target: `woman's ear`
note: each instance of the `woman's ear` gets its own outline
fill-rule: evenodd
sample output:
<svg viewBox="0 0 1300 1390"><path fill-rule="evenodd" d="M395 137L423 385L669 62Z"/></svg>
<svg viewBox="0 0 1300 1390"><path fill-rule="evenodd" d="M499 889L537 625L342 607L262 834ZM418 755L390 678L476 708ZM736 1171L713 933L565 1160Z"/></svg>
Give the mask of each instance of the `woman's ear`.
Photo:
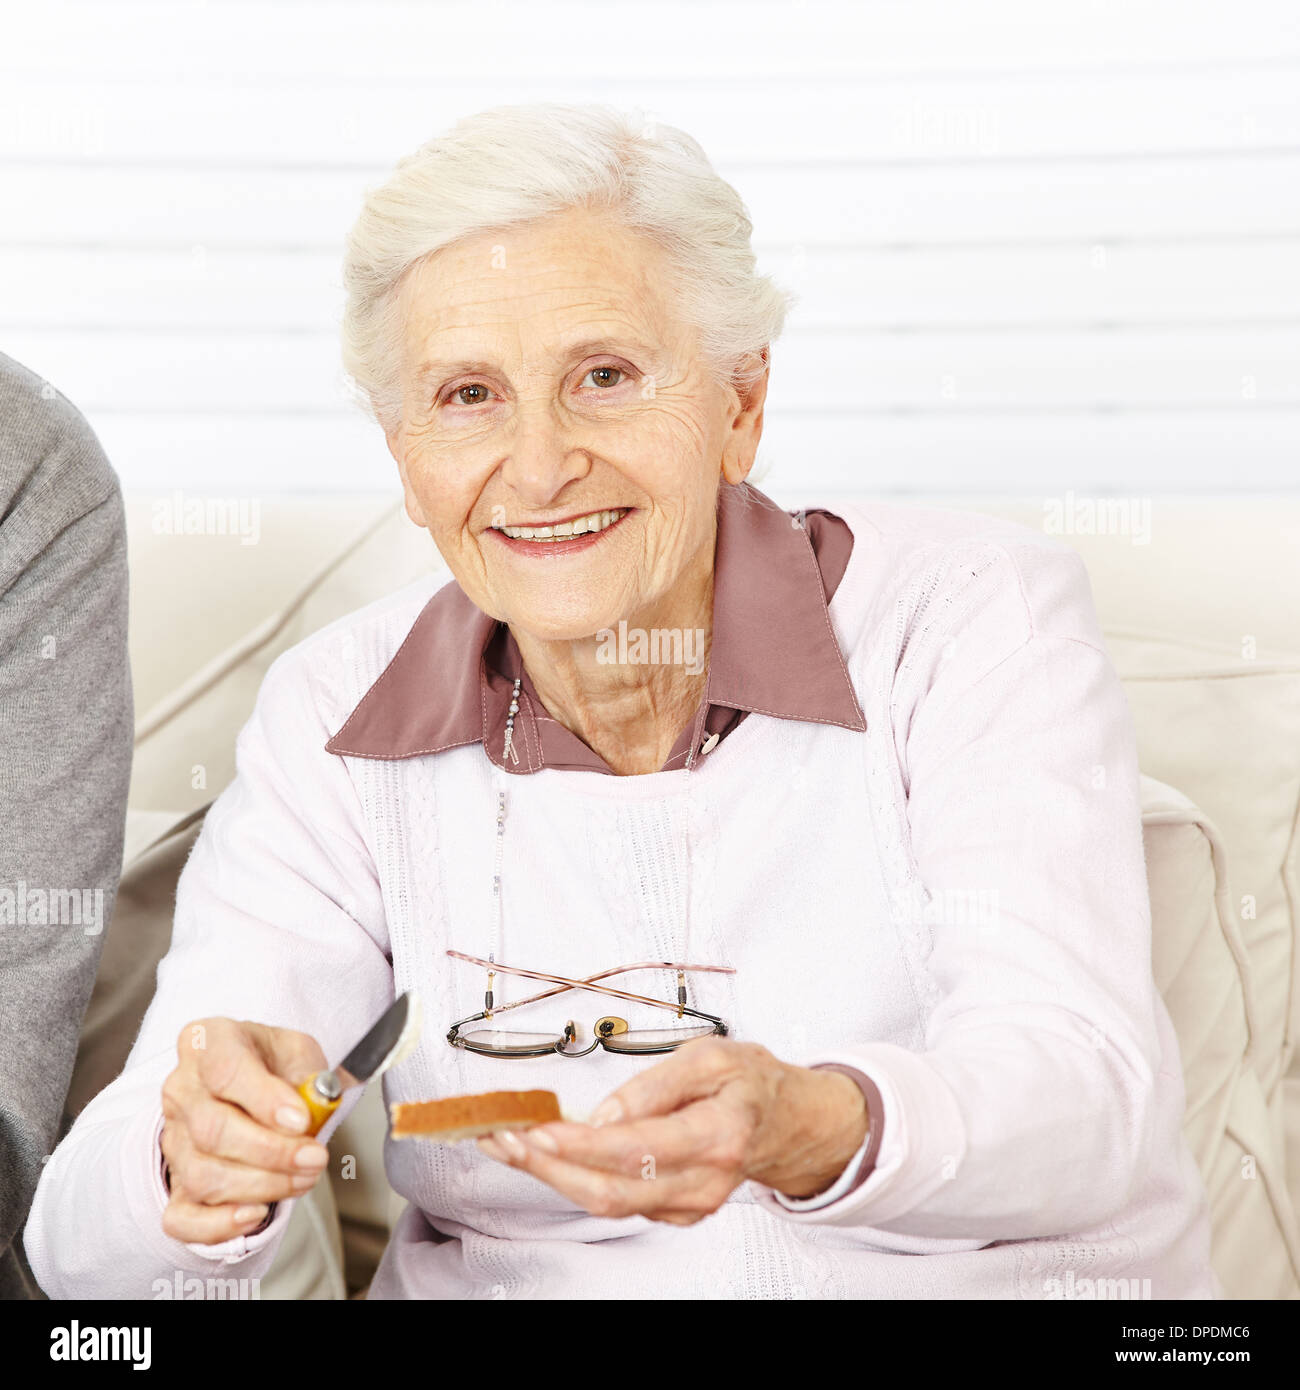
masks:
<svg viewBox="0 0 1300 1390"><path fill-rule="evenodd" d="M390 431L385 431L385 437L388 449L397 464L403 489L405 510L408 516L417 527L427 530L428 526L420 501L412 486L405 458L404 435L402 428L399 424Z"/></svg>
<svg viewBox="0 0 1300 1390"><path fill-rule="evenodd" d="M736 412L732 419L722 458L722 473L728 483L735 484L743 482L753 468L763 427L763 415L770 369L769 347L765 347L755 356L763 368L748 387L733 387L737 400ZM753 365L754 359L749 358L745 365Z"/></svg>

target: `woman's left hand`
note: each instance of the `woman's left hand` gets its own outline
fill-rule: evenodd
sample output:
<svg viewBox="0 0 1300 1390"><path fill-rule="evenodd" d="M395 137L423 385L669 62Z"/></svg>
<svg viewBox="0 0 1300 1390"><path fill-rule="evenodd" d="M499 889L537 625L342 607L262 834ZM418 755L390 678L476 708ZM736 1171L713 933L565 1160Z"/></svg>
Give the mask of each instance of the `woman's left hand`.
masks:
<svg viewBox="0 0 1300 1390"><path fill-rule="evenodd" d="M639 1072L598 1106L588 1124L560 1122L478 1140L480 1151L541 1179L593 1215L612 1219L638 1215L672 1224L691 1225L717 1210L740 1183L750 1179L792 1197L812 1196L833 1184L867 1136L867 1112L861 1089L843 1073L788 1065L759 1045L712 1036L683 1045L661 1063Z"/></svg>

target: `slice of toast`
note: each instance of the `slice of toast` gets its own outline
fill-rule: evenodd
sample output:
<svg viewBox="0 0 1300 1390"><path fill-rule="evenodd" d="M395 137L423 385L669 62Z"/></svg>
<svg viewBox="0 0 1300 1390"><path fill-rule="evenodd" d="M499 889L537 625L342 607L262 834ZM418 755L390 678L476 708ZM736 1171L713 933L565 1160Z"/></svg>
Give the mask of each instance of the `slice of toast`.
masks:
<svg viewBox="0 0 1300 1390"><path fill-rule="evenodd" d="M437 1101L396 1103L391 1106L391 1134L393 1138L426 1138L442 1142L454 1142L506 1130L517 1130L562 1119L558 1098L552 1091L505 1091L453 1097Z"/></svg>

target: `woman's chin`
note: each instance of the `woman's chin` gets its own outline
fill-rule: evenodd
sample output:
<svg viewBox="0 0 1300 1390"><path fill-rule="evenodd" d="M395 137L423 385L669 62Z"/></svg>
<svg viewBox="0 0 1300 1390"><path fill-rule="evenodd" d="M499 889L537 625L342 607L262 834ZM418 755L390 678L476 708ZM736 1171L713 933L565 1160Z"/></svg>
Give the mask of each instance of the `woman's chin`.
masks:
<svg viewBox="0 0 1300 1390"><path fill-rule="evenodd" d="M596 614L548 613L531 613L506 620L517 639L522 636L540 643L562 642L601 641L607 633L617 631L618 619Z"/></svg>

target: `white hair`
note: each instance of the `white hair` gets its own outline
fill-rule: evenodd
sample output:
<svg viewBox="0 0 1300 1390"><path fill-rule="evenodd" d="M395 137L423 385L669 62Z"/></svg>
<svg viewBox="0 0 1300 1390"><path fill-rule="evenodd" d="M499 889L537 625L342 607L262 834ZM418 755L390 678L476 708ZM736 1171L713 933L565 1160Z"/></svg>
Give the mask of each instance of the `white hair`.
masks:
<svg viewBox="0 0 1300 1390"><path fill-rule="evenodd" d="M344 263L343 364L362 401L387 431L399 422L401 329L398 293L403 276L414 264L462 238L528 223L548 214L582 207L608 213L618 224L652 239L665 253L681 322L695 329L702 362L715 380L745 387L764 372L765 363L755 357L779 336L794 296L755 271L751 221L738 192L715 172L699 143L685 132L600 104L537 103L494 107L466 118L400 161L387 181L369 192L347 242Z"/></svg>

